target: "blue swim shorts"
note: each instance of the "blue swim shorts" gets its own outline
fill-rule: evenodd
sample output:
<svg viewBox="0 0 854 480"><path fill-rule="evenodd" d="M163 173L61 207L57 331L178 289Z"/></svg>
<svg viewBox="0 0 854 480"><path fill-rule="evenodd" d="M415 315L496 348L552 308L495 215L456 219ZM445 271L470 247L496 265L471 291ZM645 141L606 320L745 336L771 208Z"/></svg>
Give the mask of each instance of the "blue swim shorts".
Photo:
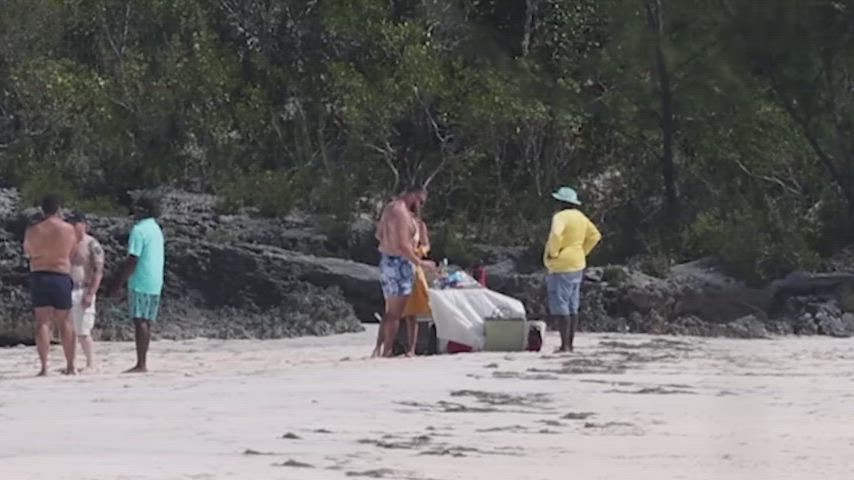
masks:
<svg viewBox="0 0 854 480"><path fill-rule="evenodd" d="M577 315L580 307L580 289L583 276L583 271L575 271L577 272L557 273L551 273L547 276L548 304L550 315L557 316Z"/></svg>
<svg viewBox="0 0 854 480"><path fill-rule="evenodd" d="M410 295L413 289L415 274L415 268L413 263L403 257L382 254L379 266L380 270L380 279L383 292L385 298L396 297L405 297Z"/></svg>
<svg viewBox="0 0 854 480"><path fill-rule="evenodd" d="M160 295L152 294L146 294L131 290L128 293L129 306L131 319L139 319L152 321L156 321L159 312L160 300Z"/></svg>
<svg viewBox="0 0 854 480"><path fill-rule="evenodd" d="M51 307L57 310L70 310L72 306L72 293L73 283L71 277L67 274L52 272L37 271L30 274L30 282L32 305L35 308Z"/></svg>

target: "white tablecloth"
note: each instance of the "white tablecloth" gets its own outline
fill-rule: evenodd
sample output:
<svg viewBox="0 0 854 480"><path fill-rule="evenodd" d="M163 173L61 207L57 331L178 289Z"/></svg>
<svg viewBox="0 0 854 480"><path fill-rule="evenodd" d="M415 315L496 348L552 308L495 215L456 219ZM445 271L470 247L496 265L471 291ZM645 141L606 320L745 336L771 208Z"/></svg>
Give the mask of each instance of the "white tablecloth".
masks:
<svg viewBox="0 0 854 480"><path fill-rule="evenodd" d="M523 304L514 298L483 288L475 289L430 289L429 298L432 315L437 331L440 349L444 349L448 341L452 341L469 346L475 351L481 351L485 346L484 319L495 316L508 315L518 318L525 318L526 312Z"/></svg>

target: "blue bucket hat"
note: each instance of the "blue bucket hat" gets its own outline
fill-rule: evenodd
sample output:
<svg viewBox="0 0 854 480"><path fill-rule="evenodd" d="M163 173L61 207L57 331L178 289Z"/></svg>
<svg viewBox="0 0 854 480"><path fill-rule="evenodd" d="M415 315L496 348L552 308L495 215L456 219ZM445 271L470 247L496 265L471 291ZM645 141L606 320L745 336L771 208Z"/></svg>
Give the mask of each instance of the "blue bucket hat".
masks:
<svg viewBox="0 0 854 480"><path fill-rule="evenodd" d="M578 194L573 188L569 187L562 187L556 192L552 193L552 197L557 200L562 202L567 203L578 206L582 205L581 201L578 198Z"/></svg>

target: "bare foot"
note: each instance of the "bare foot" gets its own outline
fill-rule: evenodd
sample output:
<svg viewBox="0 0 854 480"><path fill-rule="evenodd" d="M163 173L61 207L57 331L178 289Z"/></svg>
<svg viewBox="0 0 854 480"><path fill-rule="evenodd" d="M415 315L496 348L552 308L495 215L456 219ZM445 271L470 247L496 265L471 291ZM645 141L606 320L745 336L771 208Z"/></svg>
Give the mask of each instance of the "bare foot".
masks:
<svg viewBox="0 0 854 480"><path fill-rule="evenodd" d="M144 366L140 366L138 365L122 373L146 373L148 369Z"/></svg>
<svg viewBox="0 0 854 480"><path fill-rule="evenodd" d="M78 371L73 367L69 368L67 368L62 370L61 373L64 375L68 375L70 376L77 375Z"/></svg>
<svg viewBox="0 0 854 480"><path fill-rule="evenodd" d="M37 375L37 377L44 377L48 375L47 369L43 367Z"/></svg>
<svg viewBox="0 0 854 480"><path fill-rule="evenodd" d="M413 351L407 351L405 354L405 356L409 358L413 358L415 356L415 352Z"/></svg>

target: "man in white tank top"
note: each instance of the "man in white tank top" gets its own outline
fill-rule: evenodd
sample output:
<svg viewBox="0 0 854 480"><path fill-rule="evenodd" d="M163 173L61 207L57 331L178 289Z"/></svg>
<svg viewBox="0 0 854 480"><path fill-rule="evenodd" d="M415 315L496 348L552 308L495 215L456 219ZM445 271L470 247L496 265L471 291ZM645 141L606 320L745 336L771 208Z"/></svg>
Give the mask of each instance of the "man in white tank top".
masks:
<svg viewBox="0 0 854 480"><path fill-rule="evenodd" d="M74 248L70 257L71 261L71 275L73 283L71 315L75 334L78 338L86 359L86 369L91 368L93 364L94 344L91 334L95 322L96 312L95 307L96 295L102 281L104 270L104 250L98 241L88 234L88 225L84 214L78 211L74 211L65 219L73 225L78 242Z"/></svg>

